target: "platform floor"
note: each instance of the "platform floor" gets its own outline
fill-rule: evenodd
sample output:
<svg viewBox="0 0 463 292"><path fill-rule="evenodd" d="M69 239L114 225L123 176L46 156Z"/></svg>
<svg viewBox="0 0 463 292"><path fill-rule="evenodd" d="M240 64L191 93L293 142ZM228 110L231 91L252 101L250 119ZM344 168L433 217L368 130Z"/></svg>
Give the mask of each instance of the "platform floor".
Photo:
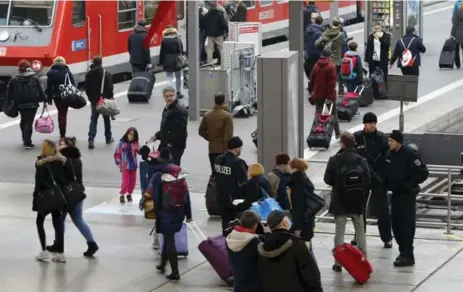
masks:
<svg viewBox="0 0 463 292"><path fill-rule="evenodd" d="M185 291L194 292L231 291L220 280L196 248L198 243L194 236L190 236L190 256L180 261L182 279L179 284L173 284L165 281L164 277L156 273L155 266L159 258L151 248L152 238L148 235L153 224L145 220L136 205L121 207L118 202L120 175L113 163L114 145L108 146L104 144L102 120L99 124L95 150L89 151L86 146L90 109L83 109L69 112L68 134L76 136L83 155L84 176L88 197L85 203L85 215L101 248L94 260L88 260L81 256L87 245L72 223L68 222L65 236L67 263L63 264L35 262L34 257L40 249L35 224L35 213L31 211L34 174L33 165L39 150L24 151L20 144L19 121L0 114L0 131L2 136L0 179L0 234L0 278L1 292L111 292ZM463 247L463 233L459 232L451 236L444 235L442 230L418 230L415 244L417 265L412 268L397 269L392 267L392 263L397 254L397 249L383 250L375 227L369 227L368 252L375 270L370 282L360 288L347 273L336 274L331 271L332 259L331 250L333 245L332 224L319 223L313 244L322 275L325 291L426 292L439 289L446 292L461 291L463 271L457 267L463 257L460 253ZM428 50L423 59L419 88L419 102L406 107L406 131L413 131L433 119L462 105L463 79L459 70L441 71L437 70L437 61L442 45L450 30L450 14L453 3L444 3L425 8L424 37ZM216 220L211 220L205 211L203 194L210 171L207 156L207 143L196 134L200 122L190 122L188 144L181 166L190 173L188 181L192 193L194 219L206 235L217 235L220 231L220 223ZM127 82L115 85L116 98L121 109L121 114L113 123L113 134L117 141L130 126L138 127L142 141L157 132L163 106L161 90L166 83L160 75L151 102L146 105L127 104L126 98ZM368 111L376 112L380 119L379 128L386 131L397 127L398 103L394 101L376 101L372 106L361 110L362 115ZM256 116L246 119L235 119L235 134L243 138L245 145L242 156L249 164L256 161L256 150L249 135L256 127ZM317 187L325 187L320 178L324 166L311 164L309 173ZM333 145L329 151L319 152L306 150L306 158L325 159L337 150L340 145ZM363 23L345 28L359 44L363 44ZM361 128L360 118L348 123L341 123L342 130L354 131ZM34 133L33 139L37 145L45 138L58 140L58 134L44 135ZM305 105L306 133L313 117L313 107ZM54 239L51 220L46 222L49 244ZM363 57L363 46L358 51ZM56 118L56 111L52 110L52 115ZM285 49L283 45L274 49ZM188 103L187 97L183 102Z"/></svg>

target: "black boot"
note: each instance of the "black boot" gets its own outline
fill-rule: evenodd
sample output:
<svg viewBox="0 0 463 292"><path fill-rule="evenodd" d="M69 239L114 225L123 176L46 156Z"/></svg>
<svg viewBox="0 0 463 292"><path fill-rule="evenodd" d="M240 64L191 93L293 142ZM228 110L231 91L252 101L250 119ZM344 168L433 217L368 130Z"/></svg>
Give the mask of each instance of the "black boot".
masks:
<svg viewBox="0 0 463 292"><path fill-rule="evenodd" d="M94 242L88 242L88 247L87 251L82 254L86 257L93 257L96 252L97 252L99 248L97 244Z"/></svg>
<svg viewBox="0 0 463 292"><path fill-rule="evenodd" d="M51 253L58 253L59 251L58 252L58 247L55 241L53 244L54 245L48 246L47 245L46 250Z"/></svg>
<svg viewBox="0 0 463 292"><path fill-rule="evenodd" d="M66 137L66 130L60 130L60 138L62 139Z"/></svg>
<svg viewBox="0 0 463 292"><path fill-rule="evenodd" d="M164 274L165 272L165 267L166 265L162 263L161 264L156 266L156 268L160 273Z"/></svg>
<svg viewBox="0 0 463 292"><path fill-rule="evenodd" d="M179 281L180 279L180 277L179 272L175 272L173 271L172 273L166 276L166 279L175 281Z"/></svg>

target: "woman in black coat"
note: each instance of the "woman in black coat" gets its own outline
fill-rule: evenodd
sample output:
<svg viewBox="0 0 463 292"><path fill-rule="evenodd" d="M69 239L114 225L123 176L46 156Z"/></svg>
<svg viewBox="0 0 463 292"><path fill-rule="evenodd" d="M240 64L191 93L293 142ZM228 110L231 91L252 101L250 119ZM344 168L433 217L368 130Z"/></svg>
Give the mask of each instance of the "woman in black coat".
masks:
<svg viewBox="0 0 463 292"><path fill-rule="evenodd" d="M384 74L386 80L387 80L389 61L389 55L391 43L391 35L383 30L381 24L376 24L374 28L374 32L368 36L365 54L364 62L369 64L369 76L373 73L377 67L381 68Z"/></svg>
<svg viewBox="0 0 463 292"><path fill-rule="evenodd" d="M315 189L313 184L306 174L308 167L307 162L302 159L294 158L290 161L290 165L292 172L288 184L291 190L291 199L290 199L292 208L291 210L292 228L296 235L301 237L305 241L311 241L314 235L313 231L315 223L315 214L310 214L308 210L308 196L314 195L314 191Z"/></svg>
<svg viewBox="0 0 463 292"><path fill-rule="evenodd" d="M180 56L185 55L184 48L182 41L178 35L177 30L173 26L169 25L163 32L163 39L160 46L159 65L161 65L166 73L168 79L170 80L171 86L173 86L173 79L175 74L176 82L175 86L176 90L177 98L182 98L181 89L182 84L181 82L182 64L179 64Z"/></svg>
<svg viewBox="0 0 463 292"><path fill-rule="evenodd" d="M61 138L64 138L66 134L67 122L68 106L66 102L62 99L61 94L60 85L71 84L76 87L76 84L73 75L70 70L65 61L64 57L59 56L54 59L54 62L50 69L47 73L47 89L46 91L48 102L51 105L54 100L58 113L58 122L60 133Z"/></svg>
<svg viewBox="0 0 463 292"><path fill-rule="evenodd" d="M260 164L257 163L249 165L248 171L249 175L249 179L242 187L243 194L244 198L244 202L240 204L236 207L236 212L242 212L250 208L253 203L258 201L264 198L264 196L270 196L271 192L270 184L268 180L264 175L264 167Z"/></svg>
<svg viewBox="0 0 463 292"><path fill-rule="evenodd" d="M48 260L49 256L48 252L46 249L46 234L44 228L44 223L46 215L40 212L36 203L37 197L40 193L48 190L53 187L55 183L59 186L67 185L72 179L72 174L66 166L66 158L60 154L55 143L49 140L44 140L42 144L41 153L35 165L36 169L35 176L35 186L33 194L33 211L37 211L37 217L36 222L41 246L42 250L36 258L40 261ZM63 228L61 218L61 210L54 210L51 214L56 237L56 254L52 260L56 262L65 262L64 251L64 241Z"/></svg>

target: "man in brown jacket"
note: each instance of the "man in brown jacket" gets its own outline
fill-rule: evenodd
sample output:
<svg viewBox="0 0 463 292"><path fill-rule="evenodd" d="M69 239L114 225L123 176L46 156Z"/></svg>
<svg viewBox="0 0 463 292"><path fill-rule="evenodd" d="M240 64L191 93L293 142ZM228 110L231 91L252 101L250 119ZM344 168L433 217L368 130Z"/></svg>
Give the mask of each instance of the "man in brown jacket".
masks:
<svg viewBox="0 0 463 292"><path fill-rule="evenodd" d="M199 135L209 142L209 157L212 171L213 173L215 159L221 154L227 151L227 143L233 136L234 127L232 114L228 110L225 100L225 95L222 93L217 93L214 98L215 104L214 108L206 113L203 118L199 127Z"/></svg>

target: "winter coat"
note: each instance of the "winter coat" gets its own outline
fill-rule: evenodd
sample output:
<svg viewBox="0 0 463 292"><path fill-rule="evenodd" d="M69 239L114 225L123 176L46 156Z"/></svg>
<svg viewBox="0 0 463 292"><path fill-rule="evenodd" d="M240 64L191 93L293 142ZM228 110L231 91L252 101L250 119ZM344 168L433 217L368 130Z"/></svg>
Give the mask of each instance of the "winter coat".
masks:
<svg viewBox="0 0 463 292"><path fill-rule="evenodd" d="M288 184L291 190L291 204L292 208L291 212L292 226L292 230L301 230L301 237L306 241L310 241L313 237L313 231L315 223L315 214L311 214L308 210L308 197L315 195L315 187L307 175L303 172L298 171L291 174Z"/></svg>
<svg viewBox="0 0 463 292"><path fill-rule="evenodd" d="M236 212L242 212L250 208L252 204L264 198L264 196L270 194L270 185L267 179L263 176L256 176L258 177L253 177L248 180L241 188L243 192L244 202L240 204L236 207Z"/></svg>
<svg viewBox="0 0 463 292"><path fill-rule="evenodd" d="M454 14L452 19L452 23L451 36L453 36L458 44L463 44L463 11L462 9L458 9Z"/></svg>
<svg viewBox="0 0 463 292"><path fill-rule="evenodd" d="M229 27L227 22L225 18L225 13L221 10L217 8L211 8L203 18L200 24L200 29L205 31L206 35L209 37L220 37L226 35L228 35L229 31Z"/></svg>
<svg viewBox="0 0 463 292"><path fill-rule="evenodd" d="M329 57L321 57L317 62L312 70L310 75L309 92L313 92L311 99L314 100L329 100L335 102L337 94L336 95L337 72L336 66Z"/></svg>
<svg viewBox="0 0 463 292"><path fill-rule="evenodd" d="M186 198L184 207L173 211L163 209L163 185L165 182L169 182L185 178L186 175L180 174L182 170L180 166L169 164L162 172L155 175L152 180L153 199L155 203L156 223L156 232L159 233L169 235L173 235L181 230L185 218L190 220L192 217L191 204L189 191L185 193Z"/></svg>
<svg viewBox="0 0 463 292"><path fill-rule="evenodd" d="M315 46L322 48L324 47L324 45L331 41L332 43L332 48L331 46L333 63L337 66L341 66L341 60L344 49L345 44L344 33L340 27L330 27L323 32L322 36L315 42Z"/></svg>
<svg viewBox="0 0 463 292"><path fill-rule="evenodd" d="M234 127L233 117L226 106L224 104L223 106L215 105L213 109L205 113L201 121L198 131L199 135L209 142L209 153L225 153L228 149L227 145L229 140L233 137Z"/></svg>
<svg viewBox="0 0 463 292"><path fill-rule="evenodd" d="M188 112L184 105L182 105L177 99L171 104L166 106L163 111L160 125L160 129L155 135L156 138L161 141L159 147L159 151L168 146L169 145L175 148L186 148L187 133L188 117Z"/></svg>
<svg viewBox="0 0 463 292"><path fill-rule="evenodd" d="M144 42L147 36L148 36L148 32L146 28L142 26L137 26L134 30L134 32L129 36L128 41L128 51L130 55L130 63L138 65L147 65L151 63L150 53L150 49L144 47Z"/></svg>
<svg viewBox="0 0 463 292"><path fill-rule="evenodd" d="M452 20L454 16L459 9L462 2L462 0L459 0L455 1L455 2L452 13Z"/></svg>
<svg viewBox="0 0 463 292"><path fill-rule="evenodd" d="M160 47L159 64L162 65L165 72L174 72L182 69L177 67L177 63L178 57L185 54L183 44L181 40L178 35L177 29L173 28L166 28L163 32L163 39Z"/></svg>
<svg viewBox="0 0 463 292"><path fill-rule="evenodd" d="M406 48L410 43L413 37L414 38L409 48L412 55L415 59L413 67L417 67L421 66L421 58L420 54L426 52L426 47L424 46L422 38L414 34L406 34L396 43L391 59L390 64L393 65L397 59L398 61L398 67L400 68L402 67L401 63L402 55ZM403 40L403 45L402 43Z"/></svg>
<svg viewBox="0 0 463 292"><path fill-rule="evenodd" d="M350 80L346 80L346 82L355 84L356 85L361 85L363 82L363 66L362 59L358 53L354 51L347 51L344 56L344 59L347 55L347 57L356 58L356 64L354 70L355 74L356 72L356 76L354 79Z"/></svg>
<svg viewBox="0 0 463 292"><path fill-rule="evenodd" d="M257 247L260 242L258 235L238 225L226 238L227 250L230 264L232 271L234 283L234 292L259 292L258 261L259 253L258 255Z"/></svg>
<svg viewBox="0 0 463 292"><path fill-rule="evenodd" d="M391 45L391 34L387 33L388 32L383 32L383 35L378 39L380 43L380 50L381 52L379 57L380 61L380 64L381 68L386 68L389 64L389 53ZM371 67L373 63L374 46L375 34L376 33L373 33L368 36L366 49L365 50L365 56L364 61L370 65Z"/></svg>
<svg viewBox="0 0 463 292"><path fill-rule="evenodd" d="M315 5L311 4L307 4L303 9L303 26L305 31L312 23L312 14L315 13L319 13L319 10Z"/></svg>
<svg viewBox="0 0 463 292"><path fill-rule="evenodd" d="M77 181L81 186L82 190L86 190L85 189L83 182L83 166L81 158L81 154L79 148L69 146L60 150L61 155L62 155L67 159L66 164L71 170Z"/></svg>
<svg viewBox="0 0 463 292"><path fill-rule="evenodd" d="M371 172L367 160L358 154L357 150L353 148L346 148L340 150L338 153L330 158L327 165L324 176L324 180L327 185L332 186L331 201L330 200L329 213L336 215L364 214L364 207L366 196L371 188ZM347 200L340 196L344 195L339 190L342 185L343 176L341 178L339 173L340 169L345 163L358 163L362 169L365 177L364 193L365 195L362 200L354 201L350 200L349 205L351 206L345 206L342 202Z"/></svg>
<svg viewBox="0 0 463 292"><path fill-rule="evenodd" d="M104 80L103 97L106 99L114 99L114 89L112 77L110 73L101 66L97 66L92 64L89 71L86 73L85 80L85 91L87 96L89 100L92 104L96 104L101 96L101 85L103 77L103 72L105 72Z"/></svg>
<svg viewBox="0 0 463 292"><path fill-rule="evenodd" d="M136 170L138 167L137 156L138 150L139 152L140 147L138 142L129 143L121 140L118 144L115 150L114 157L116 165L120 166L122 171L129 170Z"/></svg>
<svg viewBox="0 0 463 292"><path fill-rule="evenodd" d="M60 154L52 156L39 156L35 164L35 184L33 194L33 211L38 211L36 206L35 199L39 193L48 190L54 186L54 181L59 186L63 186L67 184L73 180L73 176L72 171L69 167L69 164L66 163L67 159Z"/></svg>
<svg viewBox="0 0 463 292"><path fill-rule="evenodd" d="M320 272L314 257L306 243L298 237L286 230L277 229L267 236L264 243L259 243L258 248L259 257L258 264L259 279L262 292L323 292Z"/></svg>
<svg viewBox="0 0 463 292"><path fill-rule="evenodd" d="M234 16L229 20L232 22L246 22L247 20L247 11L248 9L246 3L245 5L245 1L238 1L239 3L236 8L236 10Z"/></svg>
<svg viewBox="0 0 463 292"><path fill-rule="evenodd" d="M272 172L268 174L268 178L270 186L270 191L269 195L275 198L281 207L285 210L290 210L291 206L289 194L290 191L288 185L289 180L290 176L290 170L288 165L277 165L272 171Z"/></svg>
<svg viewBox="0 0 463 292"><path fill-rule="evenodd" d="M317 24L314 23L309 25L307 30L305 34L305 50L306 58L309 59L318 59L321 55L322 49L319 47L315 46L315 42L320 38L325 28L321 25Z"/></svg>
<svg viewBox="0 0 463 292"><path fill-rule="evenodd" d="M47 73L47 86L46 93L49 101L57 98L61 98L61 91L58 86L65 84L66 75L68 75L70 81L72 85L76 86L74 78L69 68L66 64L53 64L50 69Z"/></svg>
<svg viewBox="0 0 463 292"><path fill-rule="evenodd" d="M388 143L388 139L386 135L382 132L377 130L373 133L368 133L363 130L361 130L354 133L354 136L356 140L356 147L358 154L366 158L371 168L379 178L383 178L385 176L386 166L385 158L389 150Z"/></svg>
<svg viewBox="0 0 463 292"><path fill-rule="evenodd" d="M27 108L38 108L40 102L44 102L46 98L44 90L35 72L29 69L25 72L17 72L10 80L7 87L7 92L8 100L13 100L15 104L18 109Z"/></svg>

